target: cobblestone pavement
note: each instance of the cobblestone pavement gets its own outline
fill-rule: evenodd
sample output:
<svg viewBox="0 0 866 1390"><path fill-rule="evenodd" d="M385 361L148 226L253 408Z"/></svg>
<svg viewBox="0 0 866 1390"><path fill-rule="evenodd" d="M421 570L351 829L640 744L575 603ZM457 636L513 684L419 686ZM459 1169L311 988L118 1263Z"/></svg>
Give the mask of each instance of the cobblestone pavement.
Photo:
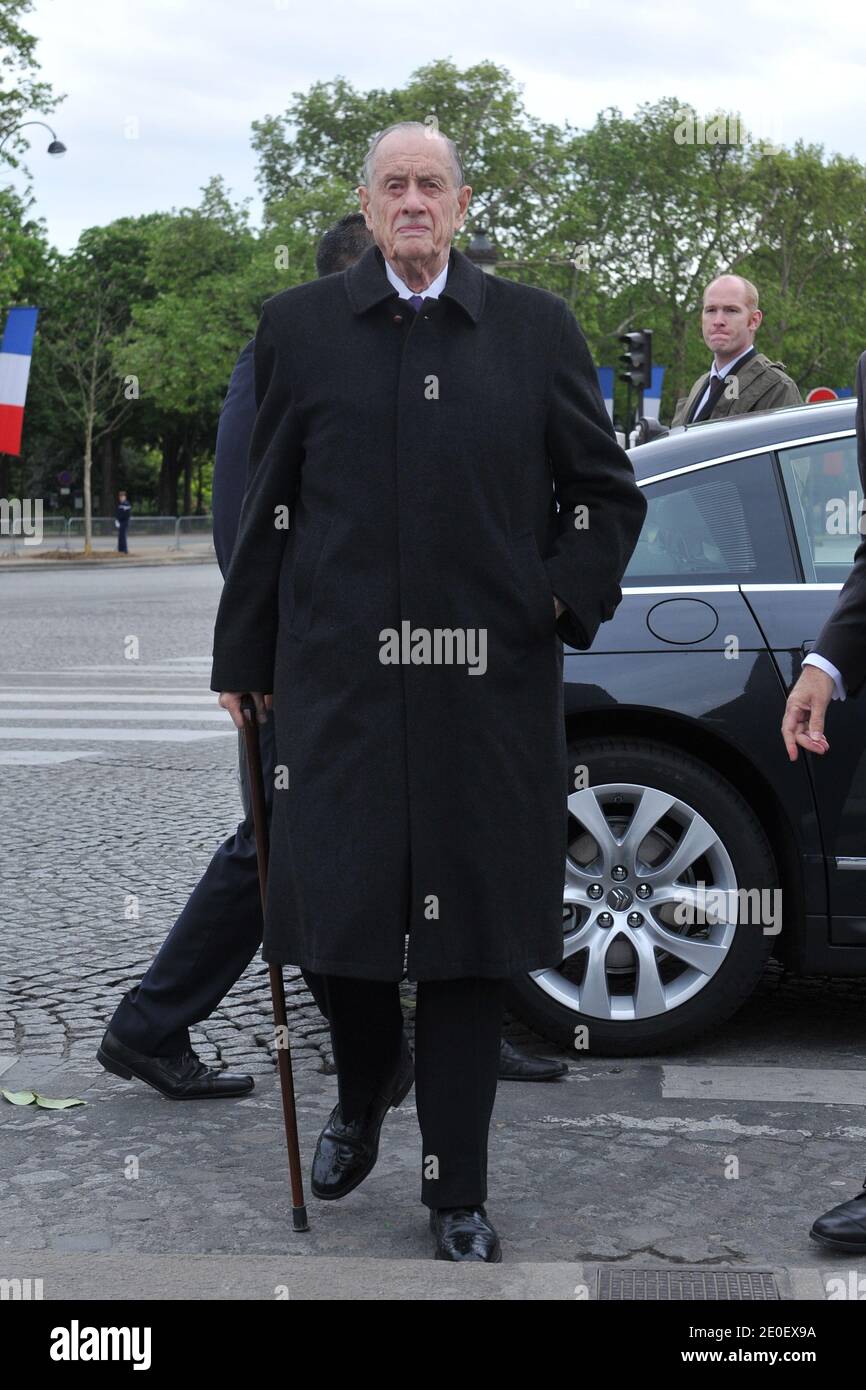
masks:
<svg viewBox="0 0 866 1390"><path fill-rule="evenodd" d="M140 978L218 846L242 816L238 786L236 732L209 689L211 614L220 589L216 567L204 567L192 576L184 570L183 590L200 596L196 655L163 655L185 649L174 606L178 580L164 581L176 571L137 571L115 576L129 596L126 621L116 611L102 575L70 576L66 583L102 593L109 626L83 625L72 645L40 590L60 598L61 576L40 576L30 604L3 623L2 650L17 647L17 661L6 661L0 691L0 757L7 836L3 854L4 965L0 995L0 1054L33 1053L63 1061L91 1057L122 992ZM267 966L257 957L214 1016L193 1031L193 1044L204 1060L260 1073L274 1069ZM292 1010L297 1070L330 1068L328 1028L296 971L286 971L287 1004ZM162 589L167 628L153 628L136 595ZM22 635L29 621L41 638L38 655ZM139 639L139 660L124 659L128 636Z"/></svg>
<svg viewBox="0 0 866 1390"><path fill-rule="evenodd" d="M0 800L4 829L0 877L0 1086L86 1099L86 1106L58 1113L0 1103L2 1156L0 1250L20 1276L29 1257L84 1253L165 1257L167 1279L185 1254L429 1259L429 1238L420 1204L419 1139L412 1095L388 1117L377 1171L343 1203L312 1203L309 1235L290 1234L266 966L257 957L215 1014L192 1032L203 1060L253 1072L257 1089L242 1101L177 1105L101 1071L93 1050L123 991L140 978L213 853L240 817L235 731L208 688L212 626L220 581L215 566L0 575ZM866 1157L866 980L792 980L772 966L755 997L719 1035L673 1055L639 1059L572 1058L567 1080L549 1085L500 1084L491 1136L491 1207L512 1264L560 1263L568 1282L612 1265L773 1269L786 1296L816 1296L841 1265L807 1239L813 1216L858 1190ZM286 970L303 1161L336 1097L327 1027L296 971ZM558 1052L509 1017L507 1034L545 1056ZM403 998L411 1038L413 991L407 984Z"/></svg>

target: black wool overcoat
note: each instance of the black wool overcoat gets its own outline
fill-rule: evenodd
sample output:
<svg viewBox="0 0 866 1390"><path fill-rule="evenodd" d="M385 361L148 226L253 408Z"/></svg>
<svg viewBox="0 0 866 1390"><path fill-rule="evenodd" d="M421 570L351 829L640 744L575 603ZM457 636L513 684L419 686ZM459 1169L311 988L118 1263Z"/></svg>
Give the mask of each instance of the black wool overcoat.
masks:
<svg viewBox="0 0 866 1390"><path fill-rule="evenodd" d="M562 957L562 901L569 787L563 713L562 640L584 650L621 600L620 583L647 510L628 457L615 440L583 335L564 301L552 293L487 276L452 247L444 292L416 312L392 290L378 246L371 246L349 270L280 292L264 302L254 348L257 407L240 528L216 618L212 689L273 692L277 761L263 957L327 973L383 980L401 979L407 933L409 980L509 976L557 965ZM567 606L557 621L554 594Z"/></svg>

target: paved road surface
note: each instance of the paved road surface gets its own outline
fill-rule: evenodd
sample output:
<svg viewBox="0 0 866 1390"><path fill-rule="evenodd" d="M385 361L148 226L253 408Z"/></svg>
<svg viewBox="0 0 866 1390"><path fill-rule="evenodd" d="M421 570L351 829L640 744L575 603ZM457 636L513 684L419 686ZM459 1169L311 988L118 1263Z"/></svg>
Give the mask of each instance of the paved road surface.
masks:
<svg viewBox="0 0 866 1390"><path fill-rule="evenodd" d="M215 849L239 819L235 731L208 689L212 624L221 582L215 566L0 574L0 809L3 819L0 1020L0 1086L85 1098L88 1105L60 1113L16 1108L0 1100L1 1277L45 1276L47 1298L76 1289L117 1296L168 1289L180 1296L270 1297L288 1279L296 1295L377 1297L390 1287L422 1297L595 1297L600 1275L655 1269L713 1274L770 1270L783 1297L823 1296L830 1278L866 1278L866 1263L825 1254L805 1234L814 1215L857 1190L866 1166L866 983L788 980L773 966L753 1001L716 1037L673 1055L639 1059L572 1057L568 1079L551 1085L500 1084L491 1139L489 1210L503 1237L506 1263L497 1271L442 1270L429 1260L430 1239L418 1198L420 1145L412 1094L386 1121L378 1168L344 1203L310 1203L311 1231L302 1238L289 1232L278 1092L273 1070L266 971L258 958L194 1040L204 1058L253 1071L257 1089L244 1101L180 1105L103 1073L93 1050L120 993L139 978ZM327 1029L295 971L287 971L304 1162L336 1097ZM510 1019L507 1034L548 1056L555 1051ZM413 990L405 986L404 1003L411 1033Z"/></svg>

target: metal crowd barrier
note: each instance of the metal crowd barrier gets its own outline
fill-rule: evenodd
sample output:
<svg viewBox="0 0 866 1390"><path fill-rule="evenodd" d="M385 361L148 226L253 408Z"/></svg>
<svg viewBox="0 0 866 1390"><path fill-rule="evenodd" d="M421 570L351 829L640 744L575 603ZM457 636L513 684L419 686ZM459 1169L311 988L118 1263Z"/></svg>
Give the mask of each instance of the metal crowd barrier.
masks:
<svg viewBox="0 0 866 1390"><path fill-rule="evenodd" d="M133 514L128 533L131 544L138 538L154 539L164 535L172 540L170 548L182 550L184 540L211 541L213 521L212 515L166 516L165 517ZM22 534L0 532L0 555L24 555L46 549L60 548L71 551L71 541L82 541L84 534L84 517L76 515L68 518L56 517L42 517L42 539L36 543L26 543L27 538ZM116 537L114 517L95 516L91 518L92 538Z"/></svg>

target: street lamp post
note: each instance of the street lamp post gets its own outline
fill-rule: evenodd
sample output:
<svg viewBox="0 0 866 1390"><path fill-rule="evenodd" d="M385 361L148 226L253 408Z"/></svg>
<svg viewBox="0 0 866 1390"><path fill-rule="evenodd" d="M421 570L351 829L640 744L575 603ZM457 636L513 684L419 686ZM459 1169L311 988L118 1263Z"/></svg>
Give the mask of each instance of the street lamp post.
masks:
<svg viewBox="0 0 866 1390"><path fill-rule="evenodd" d="M57 137L53 129L43 121L31 120L9 128L0 139L0 150L8 138L27 126L38 125L49 131L52 139L47 148L47 153L53 157L61 157L66 151L66 147Z"/></svg>
<svg viewBox="0 0 866 1390"><path fill-rule="evenodd" d="M571 266L575 271L590 268L577 253L582 248L575 248L575 254L563 257L559 256L544 256L531 259L503 260L483 227L477 227L464 254L486 274L496 274L498 269L509 270L519 269L528 266L543 265L547 267L560 266Z"/></svg>
<svg viewBox="0 0 866 1390"><path fill-rule="evenodd" d="M496 249L484 229L479 227L474 233L466 250L465 255L485 273L495 275L497 262L499 258Z"/></svg>

